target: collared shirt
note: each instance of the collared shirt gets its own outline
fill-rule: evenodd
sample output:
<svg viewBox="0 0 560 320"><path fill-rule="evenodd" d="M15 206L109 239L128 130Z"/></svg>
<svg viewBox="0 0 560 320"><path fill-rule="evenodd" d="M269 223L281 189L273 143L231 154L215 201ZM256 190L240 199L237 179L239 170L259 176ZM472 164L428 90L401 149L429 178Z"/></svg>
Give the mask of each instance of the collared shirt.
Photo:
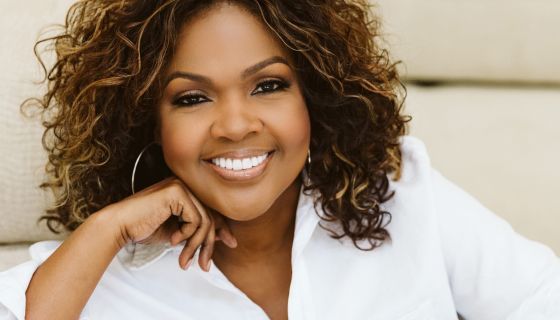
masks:
<svg viewBox="0 0 560 320"><path fill-rule="evenodd" d="M373 251L361 251L348 239L334 240L320 224L336 230L336 224L327 224L319 218L323 213L320 206L314 207L313 196L300 192L297 209L291 261L292 265L292 278L289 291L288 314L290 319L306 319L447 320L456 319L459 312L465 319L486 320L508 319L513 320L560 319L560 261L550 249L543 245L526 239L514 232L509 225L432 168L424 145L420 140L408 136L401 139L401 147L403 163L401 180L390 182L390 189L395 191L395 196L380 207L393 215L387 228L392 239ZM265 312L236 286L213 264L209 273L203 272L195 262L185 271L179 268L177 260L182 248L180 244L176 246L129 246L122 249L108 267L81 314L81 319L267 319ZM30 246L32 260L0 273L0 319L25 319L25 292L33 272L56 248L61 242L45 241Z"/></svg>

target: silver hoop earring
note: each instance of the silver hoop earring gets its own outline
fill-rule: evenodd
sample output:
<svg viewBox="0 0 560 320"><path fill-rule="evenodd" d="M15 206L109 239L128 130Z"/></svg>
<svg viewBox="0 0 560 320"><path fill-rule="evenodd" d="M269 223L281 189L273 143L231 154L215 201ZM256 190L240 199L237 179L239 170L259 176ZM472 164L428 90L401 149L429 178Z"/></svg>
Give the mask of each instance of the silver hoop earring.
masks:
<svg viewBox="0 0 560 320"><path fill-rule="evenodd" d="M135 178L137 167L139 163L142 156L148 148L155 144L155 142L151 142L143 148L137 157L135 161L132 173L131 182L131 186L132 194L136 193L135 192Z"/></svg>

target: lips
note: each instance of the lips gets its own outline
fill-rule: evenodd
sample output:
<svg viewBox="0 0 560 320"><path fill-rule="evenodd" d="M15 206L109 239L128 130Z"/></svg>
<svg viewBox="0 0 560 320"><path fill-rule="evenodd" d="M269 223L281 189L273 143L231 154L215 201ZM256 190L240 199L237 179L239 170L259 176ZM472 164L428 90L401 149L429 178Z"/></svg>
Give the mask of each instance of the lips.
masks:
<svg viewBox="0 0 560 320"><path fill-rule="evenodd" d="M213 163L209 160L205 161L216 174L221 178L228 181L245 182L249 182L263 175L275 153L274 151L271 151L263 162L256 166L248 169L240 170L235 170L225 169L218 166Z"/></svg>

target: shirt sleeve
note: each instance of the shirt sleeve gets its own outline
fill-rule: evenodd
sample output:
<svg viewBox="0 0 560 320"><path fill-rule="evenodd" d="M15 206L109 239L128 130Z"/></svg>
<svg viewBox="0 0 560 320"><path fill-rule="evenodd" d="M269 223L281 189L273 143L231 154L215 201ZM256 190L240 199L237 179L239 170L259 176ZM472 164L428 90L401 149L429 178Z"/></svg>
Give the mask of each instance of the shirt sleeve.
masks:
<svg viewBox="0 0 560 320"><path fill-rule="evenodd" d="M5 271L0 273L0 320L25 320L26 292L27 288L35 271L58 247L62 241L44 241L33 244L29 249L32 259Z"/></svg>
<svg viewBox="0 0 560 320"><path fill-rule="evenodd" d="M471 196L441 175L438 171L432 170L433 201L438 217L441 242L450 285L457 310L465 319L488 320L504 319L513 320L545 320L560 319L560 261L551 249L542 244L529 240L516 233L508 223L496 215Z"/></svg>

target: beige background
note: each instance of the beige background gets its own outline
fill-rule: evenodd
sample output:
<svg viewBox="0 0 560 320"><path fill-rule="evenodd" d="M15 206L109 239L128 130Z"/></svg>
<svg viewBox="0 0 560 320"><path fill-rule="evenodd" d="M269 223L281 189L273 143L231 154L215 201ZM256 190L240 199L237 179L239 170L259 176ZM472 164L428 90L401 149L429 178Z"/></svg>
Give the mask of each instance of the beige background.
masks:
<svg viewBox="0 0 560 320"><path fill-rule="evenodd" d="M560 84L560 42L558 35L560 28L560 3L556 0L421 0L373 0L372 4L377 5L376 10L383 16L386 32L386 38L391 44L391 51L406 63L408 77L412 79L427 80L456 80L540 83L551 83Z"/></svg>
<svg viewBox="0 0 560 320"><path fill-rule="evenodd" d="M560 129L558 122L560 118L560 90L549 88L520 88L449 85L440 87L410 87L406 111L412 115L411 133L419 137L426 143L434 167L471 194L497 214L509 221L517 231L531 239L540 241L552 247L558 255L560 251Z"/></svg>

